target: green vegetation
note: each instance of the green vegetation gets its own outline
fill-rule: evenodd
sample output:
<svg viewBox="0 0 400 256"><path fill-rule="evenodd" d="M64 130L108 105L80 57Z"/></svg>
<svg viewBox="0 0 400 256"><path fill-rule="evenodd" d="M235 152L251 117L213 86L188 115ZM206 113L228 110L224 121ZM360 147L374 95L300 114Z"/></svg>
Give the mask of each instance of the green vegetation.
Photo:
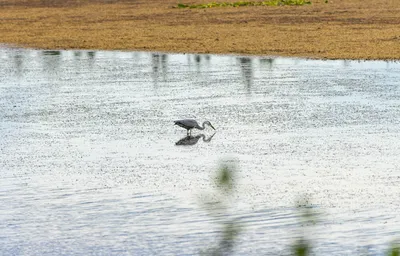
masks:
<svg viewBox="0 0 400 256"><path fill-rule="evenodd" d="M269 0L267 1L249 1L227 2L213 2L205 4L186 4L180 3L176 6L179 8L203 8L224 7L231 7L252 6L274 6L295 5L302 5L311 4L311 1L307 0Z"/></svg>
<svg viewBox="0 0 400 256"><path fill-rule="evenodd" d="M227 216L223 222L220 231L221 236L217 243L213 246L199 253L202 255L228 255L233 252L237 237L240 234L241 228L236 219L230 218L228 213L229 203L232 199L234 192L233 190L235 186L235 173L236 171L235 166L227 162L223 162L220 167L214 180L215 182L216 189L215 193L208 195L210 198L204 201L206 210L208 210L209 214L217 218L220 216Z"/></svg>
<svg viewBox="0 0 400 256"><path fill-rule="evenodd" d="M394 242L391 247L391 248L388 253L387 255L390 256L400 256L400 243L398 243Z"/></svg>
<svg viewBox="0 0 400 256"><path fill-rule="evenodd" d="M314 226L318 221L318 213L310 204L310 200L305 197L299 199L299 203L298 201L297 206L298 210L301 214L301 219L299 220L301 224L301 230L299 230L303 235L294 242L291 247L291 255L300 256L305 256L310 255L312 248L310 239L305 236L309 233L308 228Z"/></svg>
<svg viewBox="0 0 400 256"><path fill-rule="evenodd" d="M220 235L215 244L200 252L200 255L215 256L230 255L234 252L236 243L241 234L241 232L245 227L240 224L238 220L229 216L229 202L233 203L236 181L235 175L237 171L233 161L223 161L214 179L214 183L216 190L212 193L205 196L209 199L203 200L205 208L211 216L215 216L217 218L221 216L226 216L224 221L221 223L221 227L219 231ZM320 214L310 203L310 199L306 197L301 197L296 204L296 206L301 214L299 221L300 225L298 230L300 235L292 244L288 249L289 255L298 256L305 256L312 255L312 238L308 236L311 234L309 229L318 224ZM394 241L386 253L387 256L400 256L400 245L399 241Z"/></svg>

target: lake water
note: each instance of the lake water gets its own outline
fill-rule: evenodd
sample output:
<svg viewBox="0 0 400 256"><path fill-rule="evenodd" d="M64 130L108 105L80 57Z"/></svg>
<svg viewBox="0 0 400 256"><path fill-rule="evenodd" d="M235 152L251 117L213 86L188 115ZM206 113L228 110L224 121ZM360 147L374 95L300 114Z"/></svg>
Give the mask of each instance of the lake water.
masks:
<svg viewBox="0 0 400 256"><path fill-rule="evenodd" d="M390 62L325 61L281 58L98 51L48 51L0 48L0 254L9 255L192 255L217 245L224 222L233 219L241 228L233 255L288 255L292 243L303 234L310 239L316 255L383 255L393 240L399 237L400 221L400 63ZM234 190L227 200L225 210L209 210L206 202L219 200L215 177L219 167L224 161L236 166ZM174 125L173 120L191 117L200 121L209 120L216 129L194 130L192 141L185 140L186 130ZM318 215L316 225L308 225L301 217L301 211L296 207L304 201Z"/></svg>

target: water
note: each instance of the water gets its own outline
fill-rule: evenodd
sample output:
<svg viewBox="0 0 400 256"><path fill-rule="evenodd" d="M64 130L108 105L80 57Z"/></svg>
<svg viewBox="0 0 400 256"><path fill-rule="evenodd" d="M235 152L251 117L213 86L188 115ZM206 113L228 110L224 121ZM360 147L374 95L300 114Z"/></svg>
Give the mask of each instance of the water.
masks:
<svg viewBox="0 0 400 256"><path fill-rule="evenodd" d="M0 253L6 255L191 255L215 245L220 234L223 221L233 217L242 228L235 250L236 255L287 255L291 244L303 233L311 239L317 255L350 255L366 253L382 255L400 231L400 189L400 171L398 159L400 151L400 64L392 62L331 61L273 58L128 52L47 51L1 48L0 53ZM219 165L224 159L237 164L236 185L226 215L209 212L203 203L216 196L215 176ZM186 130L173 125L173 121L182 118L194 118L200 121L209 120L218 130L192 131L199 140L185 140ZM303 197L308 199L314 210L319 213L317 225L304 227L297 205Z"/></svg>

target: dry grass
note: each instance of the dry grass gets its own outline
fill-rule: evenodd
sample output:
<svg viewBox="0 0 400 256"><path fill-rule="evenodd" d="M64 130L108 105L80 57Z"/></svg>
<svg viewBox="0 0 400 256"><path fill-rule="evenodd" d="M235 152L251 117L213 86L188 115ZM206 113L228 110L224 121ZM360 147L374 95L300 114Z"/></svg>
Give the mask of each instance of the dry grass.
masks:
<svg viewBox="0 0 400 256"><path fill-rule="evenodd" d="M30 47L53 49L64 49L69 48L92 49L149 50L172 52L227 53L313 57L335 59L339 58L352 59L400 59L400 0L330 0L327 5L324 0L313 0L311 5L300 6L219 8L201 9L185 9L171 8L180 2L189 3L205 3L213 1L195 0L184 1L174 0L113 0L0 0L0 42Z"/></svg>

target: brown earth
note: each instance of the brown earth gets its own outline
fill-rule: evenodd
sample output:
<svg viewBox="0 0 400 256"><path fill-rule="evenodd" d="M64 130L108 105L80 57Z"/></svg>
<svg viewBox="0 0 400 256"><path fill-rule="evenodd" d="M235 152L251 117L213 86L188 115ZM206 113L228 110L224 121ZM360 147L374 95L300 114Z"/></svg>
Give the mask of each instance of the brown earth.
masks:
<svg viewBox="0 0 400 256"><path fill-rule="evenodd" d="M327 3L323 0L313 0L311 5L297 6L259 7L225 7L202 9L186 9L172 8L179 3L204 3L216 1L194 0L185 1L181 0L0 0L0 42L19 46L50 49L107 49L199 53L225 53L313 57L333 59L383 59L400 60L400 0L331 0Z"/></svg>

